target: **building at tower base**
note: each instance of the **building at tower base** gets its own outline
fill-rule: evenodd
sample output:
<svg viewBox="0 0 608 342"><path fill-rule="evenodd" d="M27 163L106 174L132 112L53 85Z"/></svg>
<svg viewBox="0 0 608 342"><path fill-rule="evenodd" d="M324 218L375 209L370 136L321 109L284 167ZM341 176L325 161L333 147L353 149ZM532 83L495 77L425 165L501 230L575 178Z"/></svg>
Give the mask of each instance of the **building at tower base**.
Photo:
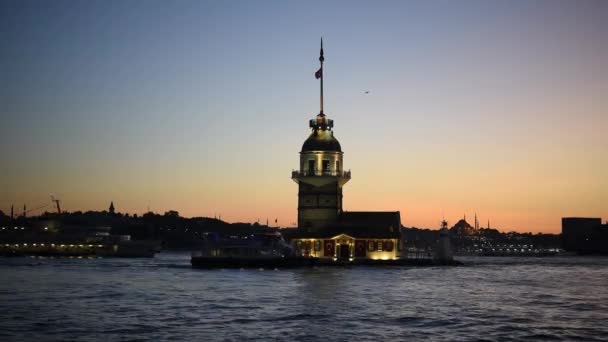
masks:
<svg viewBox="0 0 608 342"><path fill-rule="evenodd" d="M297 255L337 261L353 261L362 259L383 260L393 260L401 258L404 242L402 240L400 216L400 212L343 212L338 215L337 221L321 229L310 231L299 228L292 236L291 241L292 247Z"/></svg>

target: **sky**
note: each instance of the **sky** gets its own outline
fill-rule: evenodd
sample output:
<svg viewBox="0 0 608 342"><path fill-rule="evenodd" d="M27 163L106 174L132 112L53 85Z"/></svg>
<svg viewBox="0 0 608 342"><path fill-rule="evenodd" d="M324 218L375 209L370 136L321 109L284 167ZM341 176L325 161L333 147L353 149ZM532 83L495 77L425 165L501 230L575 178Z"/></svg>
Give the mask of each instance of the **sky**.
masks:
<svg viewBox="0 0 608 342"><path fill-rule="evenodd" d="M608 217L608 1L76 1L0 1L0 11L0 210L9 213L10 206L34 208L50 204L50 193L59 197L66 211L105 210L112 200L118 211L131 213L177 211L184 216L217 216L229 222L278 221L279 226L293 226L297 220L297 185L289 178L298 165L300 147L309 134L308 121L319 112L319 85L313 74L318 68L319 38L324 37L325 112L335 123L334 131L344 150L344 169L351 169L352 179L344 188L344 209L400 211L404 226L436 228L444 216L451 225L465 215L471 224L476 213L481 223L505 231L559 233L564 216Z"/></svg>

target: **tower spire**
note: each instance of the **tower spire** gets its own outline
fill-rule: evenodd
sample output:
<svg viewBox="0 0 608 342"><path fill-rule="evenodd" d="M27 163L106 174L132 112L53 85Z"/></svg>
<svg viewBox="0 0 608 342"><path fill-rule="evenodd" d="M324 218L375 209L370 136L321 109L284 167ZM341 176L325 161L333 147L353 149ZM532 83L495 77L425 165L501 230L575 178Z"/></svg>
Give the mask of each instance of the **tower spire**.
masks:
<svg viewBox="0 0 608 342"><path fill-rule="evenodd" d="M321 36L321 43L319 60L320 62L320 69L316 72L315 73L315 77L320 80L320 115L324 115L323 106L324 103L323 98L323 66L324 60L323 41Z"/></svg>

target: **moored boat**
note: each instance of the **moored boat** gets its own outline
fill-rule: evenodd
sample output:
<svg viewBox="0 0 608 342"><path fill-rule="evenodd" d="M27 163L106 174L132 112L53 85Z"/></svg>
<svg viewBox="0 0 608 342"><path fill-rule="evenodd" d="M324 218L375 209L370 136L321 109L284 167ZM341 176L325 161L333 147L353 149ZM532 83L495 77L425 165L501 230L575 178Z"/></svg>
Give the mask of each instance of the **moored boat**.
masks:
<svg viewBox="0 0 608 342"><path fill-rule="evenodd" d="M217 233L207 233L203 234L203 247L200 251L192 252L191 263L193 267L206 268L278 268L312 266L316 263L314 258L310 258L298 256L294 256L291 248L284 240L281 234L277 232L266 232L260 233L223 236Z"/></svg>

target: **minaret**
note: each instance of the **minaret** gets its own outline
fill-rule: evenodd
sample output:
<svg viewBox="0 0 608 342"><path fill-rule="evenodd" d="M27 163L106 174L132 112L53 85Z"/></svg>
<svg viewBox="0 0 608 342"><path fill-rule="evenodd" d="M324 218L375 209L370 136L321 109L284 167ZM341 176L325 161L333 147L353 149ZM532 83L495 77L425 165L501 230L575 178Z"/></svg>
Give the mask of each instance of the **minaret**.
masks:
<svg viewBox="0 0 608 342"><path fill-rule="evenodd" d="M343 154L340 144L333 134L333 120L328 119L324 113L323 102L323 73L324 53L321 39L320 62L320 69L315 72L315 77L320 80L320 111L316 118L309 121L309 126L311 133L303 145L300 154L300 169L292 172L292 179L299 185L298 200L298 228L308 231L314 231L336 223L339 215L342 211L342 186L350 180L350 171L343 171Z"/></svg>
<svg viewBox="0 0 608 342"><path fill-rule="evenodd" d="M27 213L26 208L26 204L24 204L23 209L23 217L25 218Z"/></svg>
<svg viewBox="0 0 608 342"><path fill-rule="evenodd" d="M112 200L109 208L109 212L110 214L114 214L115 212L115 208Z"/></svg>
<svg viewBox="0 0 608 342"><path fill-rule="evenodd" d="M11 220L15 219L14 218L14 205L11 205Z"/></svg>

